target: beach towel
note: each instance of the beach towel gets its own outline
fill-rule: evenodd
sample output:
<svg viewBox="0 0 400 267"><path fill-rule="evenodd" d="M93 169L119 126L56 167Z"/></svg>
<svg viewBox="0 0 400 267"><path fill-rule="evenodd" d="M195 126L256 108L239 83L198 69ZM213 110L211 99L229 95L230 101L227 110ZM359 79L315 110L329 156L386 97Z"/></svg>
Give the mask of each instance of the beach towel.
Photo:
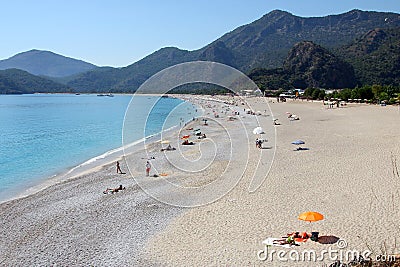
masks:
<svg viewBox="0 0 400 267"><path fill-rule="evenodd" d="M297 242L305 242L310 238L295 238L293 239Z"/></svg>
<svg viewBox="0 0 400 267"><path fill-rule="evenodd" d="M279 242L285 240L281 238L268 238L266 239L262 242L262 243L266 245L273 246L277 246L286 248L290 248L296 245L284 244L279 244Z"/></svg>

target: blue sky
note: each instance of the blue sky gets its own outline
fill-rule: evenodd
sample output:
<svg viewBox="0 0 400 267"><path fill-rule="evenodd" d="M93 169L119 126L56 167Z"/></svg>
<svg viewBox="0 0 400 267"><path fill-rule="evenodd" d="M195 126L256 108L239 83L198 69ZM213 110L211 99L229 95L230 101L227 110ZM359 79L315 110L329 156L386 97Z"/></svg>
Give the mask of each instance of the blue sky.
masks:
<svg viewBox="0 0 400 267"><path fill-rule="evenodd" d="M1 28L0 59L5 59L17 53L33 49L47 50L70 57L81 59L100 66L109 66L120 67L128 65L165 46L175 46L183 49L192 50L200 48L239 26L249 23L259 18L263 15L275 9L285 10L297 16L308 17L322 16L343 13L355 8L363 10L386 11L400 13L400 0L361 0L355 1L347 0L251 0L247 1L199 0L145 0L141 1L129 0L113 0L109 1L91 0L0 0L0 22Z"/></svg>

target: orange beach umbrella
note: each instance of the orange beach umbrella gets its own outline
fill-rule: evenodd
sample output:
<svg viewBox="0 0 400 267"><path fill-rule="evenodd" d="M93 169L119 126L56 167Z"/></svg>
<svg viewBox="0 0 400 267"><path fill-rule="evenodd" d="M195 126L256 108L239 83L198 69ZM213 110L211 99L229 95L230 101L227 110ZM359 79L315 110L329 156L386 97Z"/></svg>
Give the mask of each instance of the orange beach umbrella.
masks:
<svg viewBox="0 0 400 267"><path fill-rule="evenodd" d="M313 222L321 220L325 219L323 218L325 217L321 214L317 212L308 211L308 212L301 213L298 218L299 219L304 221Z"/></svg>

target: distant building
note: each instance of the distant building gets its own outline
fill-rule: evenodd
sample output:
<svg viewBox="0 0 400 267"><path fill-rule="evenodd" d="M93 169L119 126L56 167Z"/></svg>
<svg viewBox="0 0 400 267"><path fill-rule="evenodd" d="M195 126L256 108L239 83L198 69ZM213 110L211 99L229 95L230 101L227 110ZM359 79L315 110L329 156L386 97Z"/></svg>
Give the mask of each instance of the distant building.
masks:
<svg viewBox="0 0 400 267"><path fill-rule="evenodd" d="M282 93L278 96L280 97L289 98L293 98L296 96L287 92L284 93Z"/></svg>
<svg viewBox="0 0 400 267"><path fill-rule="evenodd" d="M327 94L331 94L335 92L335 91L339 92L337 91L341 91L341 89L325 89L325 93Z"/></svg>
<svg viewBox="0 0 400 267"><path fill-rule="evenodd" d="M305 90L301 89L294 89L294 92L298 92L298 95L303 95Z"/></svg>

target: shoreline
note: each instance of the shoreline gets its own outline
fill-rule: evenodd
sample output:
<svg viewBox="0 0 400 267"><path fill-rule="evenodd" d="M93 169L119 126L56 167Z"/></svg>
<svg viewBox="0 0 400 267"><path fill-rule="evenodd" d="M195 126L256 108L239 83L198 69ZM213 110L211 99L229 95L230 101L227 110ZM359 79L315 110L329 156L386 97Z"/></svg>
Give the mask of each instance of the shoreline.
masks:
<svg viewBox="0 0 400 267"><path fill-rule="evenodd" d="M145 245L150 238L163 231L167 226L169 222L187 210L186 208L172 206L159 202L142 190L135 180L144 174L142 163L139 165L139 177L134 173L135 179L129 175L115 174L115 167L112 163L100 167L95 171L50 186L34 194L0 204L0 222L5 230L0 237L0 241L3 245L0 249L1 258L0 264L15 265L121 265L129 266L138 265L153 265L143 254ZM135 162L143 162L143 157L156 153L157 160L162 160L159 148L158 136L151 140L147 140L146 148L131 154ZM127 189L114 194L105 194L101 193L107 188L119 186L120 183ZM127 166L125 160L120 162L122 170L128 173ZM189 148L188 152L196 152L196 146ZM150 183L157 183L157 178L151 178ZM154 164L152 173L159 173ZM173 129L171 135L181 134ZM201 123L200 119L191 123ZM184 129L192 127L189 123ZM212 131L207 131L208 135L212 135ZM13 238L8 237L13 234Z"/></svg>
<svg viewBox="0 0 400 267"><path fill-rule="evenodd" d="M0 199L0 205L11 201L21 199L37 193L51 186L68 181L68 180L72 179L95 172L104 167L114 162L123 158L126 150L128 154L136 152L144 143L157 138L165 134L172 135L174 130L177 131L176 128L180 126L177 124L162 131L142 138L124 146L120 146L109 150L99 155L89 158L78 164L73 166L67 167L57 172L52 175L40 178L32 185L22 190L15 190L15 195L7 197L4 199ZM190 102L179 95L172 96L185 102ZM34 93L37 94L56 94L65 95L64 93ZM149 96L162 96L155 94L145 94ZM120 94L123 95L132 95L130 94ZM190 122L192 120L188 120L186 123ZM202 110L199 106L198 110Z"/></svg>

